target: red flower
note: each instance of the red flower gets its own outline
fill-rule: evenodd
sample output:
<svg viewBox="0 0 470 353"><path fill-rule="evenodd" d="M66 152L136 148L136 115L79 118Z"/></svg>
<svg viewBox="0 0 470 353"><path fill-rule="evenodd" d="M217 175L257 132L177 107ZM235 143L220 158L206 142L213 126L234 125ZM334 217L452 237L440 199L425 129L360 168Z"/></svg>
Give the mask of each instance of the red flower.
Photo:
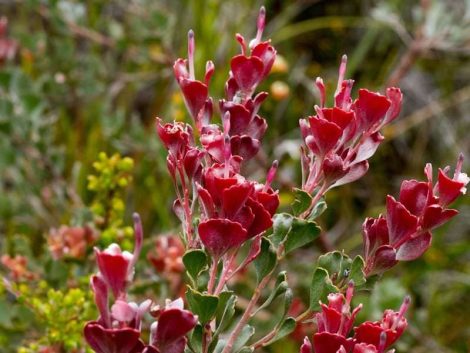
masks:
<svg viewBox="0 0 470 353"><path fill-rule="evenodd" d="M154 250L148 253L147 257L151 262L157 272L165 275L169 275L173 273L180 273L184 272L184 266L182 260L185 250L184 245L177 235L165 236L161 235L157 237Z"/></svg>
<svg viewBox="0 0 470 353"><path fill-rule="evenodd" d="M267 92L260 92L254 99L248 98L244 104L221 100L220 107L223 116L228 112L230 127L228 134L230 138L232 154L241 156L244 160L248 160L256 155L260 147L260 140L264 135L267 128L266 120L261 117L257 114L260 106L267 96Z"/></svg>
<svg viewBox="0 0 470 353"><path fill-rule="evenodd" d="M108 305L108 284L98 275L91 278L91 284L95 297L96 304L100 313L100 318L96 321L92 321L87 323L84 328L84 335L86 340L92 349L98 353L140 353L144 347L143 343L140 339L140 326L143 315L149 308L151 303L149 300L144 302L139 306L134 303L128 303L122 300L116 300L110 313Z"/></svg>
<svg viewBox="0 0 470 353"><path fill-rule="evenodd" d="M168 169L174 181L175 181L177 177L181 178L183 173L191 180L194 178L198 178L202 169L201 160L205 153L194 146L193 133L191 126L187 124L179 122L168 123L162 124L161 119L157 118L156 127L157 133L168 151L167 164Z"/></svg>
<svg viewBox="0 0 470 353"><path fill-rule="evenodd" d="M381 321L371 322L365 322L354 329L354 333L351 337L349 334L353 326L355 317L362 306L360 305L351 312L351 301L353 294L353 283L350 282L346 293L346 297L339 293L333 293L328 296L329 305L321 304L322 308L320 313L316 314L318 330L313 337L314 353L384 353L385 349L393 344L402 334L407 326L407 322L404 316L410 304L410 298L406 297L398 312L391 310L386 310ZM306 336L302 345L299 353L313 353L311 343ZM387 353L394 353L392 350Z"/></svg>
<svg viewBox="0 0 470 353"><path fill-rule="evenodd" d="M204 245L215 257L219 257L232 248L238 247L248 239L256 236L272 226L272 217L279 204L279 198L269 185L273 177L271 172L266 185L250 182L236 172L232 166L225 164L216 164L204 170L202 180L204 185L198 185L198 193L203 213L202 220L198 228L200 238Z"/></svg>
<svg viewBox="0 0 470 353"><path fill-rule="evenodd" d="M144 345L140 338L140 333L138 330L131 328L123 328L119 329L109 328L105 328L97 322L95 321L86 324L84 331L85 338L92 349L97 353L140 353L144 349Z"/></svg>
<svg viewBox="0 0 470 353"><path fill-rule="evenodd" d="M307 177L303 185L304 190L311 192L323 183L324 190L354 181L363 176L368 170L367 159L374 154L383 138L379 131L384 125L389 123L397 117L400 110L402 95L398 88L388 88L386 96L363 89L359 89L359 97L353 102L350 95L353 84L353 80L344 80L347 59L344 55L340 67L338 85L335 95L335 106L331 108L324 108L326 98L325 87L322 80L318 78L315 83L320 91L320 107L316 106L316 115L300 120L300 127L303 138L308 149L304 149L302 159L308 161L308 165L304 165L304 172Z"/></svg>
<svg viewBox="0 0 470 353"><path fill-rule="evenodd" d="M182 298L166 304L166 308L159 312L158 313L158 321L153 324L151 328L150 343L145 352L149 353L153 352L166 353L183 353L187 340L185 335L195 327L197 323L197 316L194 316L191 312L184 310Z"/></svg>
<svg viewBox="0 0 470 353"><path fill-rule="evenodd" d="M430 247L432 238L431 230L444 223L457 214L457 210L445 208L466 190L465 187L470 179L461 170L464 156L460 155L453 178L448 177L444 171L440 169L437 185L433 185L432 176L432 168L429 163L424 170L429 181L425 182L413 180L406 180L402 183L398 202L391 195L387 196L387 209L386 216L380 216L376 219L368 218L364 223L363 227L364 249L366 261L365 271L367 275L381 273L392 267L399 261L410 261L419 257Z"/></svg>
<svg viewBox="0 0 470 353"><path fill-rule="evenodd" d="M195 46L194 33L191 29L188 33L188 60L182 59L181 58L177 59L173 67L175 76L183 94L186 105L199 131L205 124L209 123L210 115L208 117L204 114L213 108L205 105L208 103L208 85L214 71L214 66L211 60L206 63L204 82L195 79L194 58Z"/></svg>
<svg viewBox="0 0 470 353"><path fill-rule="evenodd" d="M257 27L258 29L256 37L251 41L249 46L251 51L250 56L246 56L247 46L244 37L239 34L236 37L241 46L242 54L233 57L230 64L231 68L230 78L227 84L227 90L229 94L229 99L232 99L234 96L247 97L251 96L256 87L269 73L274 63L276 55L276 50L270 45L270 41L261 42L261 38L265 27L265 8L261 7L258 18Z"/></svg>
<svg viewBox="0 0 470 353"><path fill-rule="evenodd" d="M404 316L410 304L410 298L406 297L399 311L397 312L389 309L384 312L382 320L374 322L366 322L355 328L355 338L359 342L375 346L378 352L382 352L382 351L396 342L403 333L407 326L407 321Z"/></svg>
<svg viewBox="0 0 470 353"><path fill-rule="evenodd" d="M347 289L346 297L339 293L333 293L328 295L329 305L321 303L322 311L316 315L318 329L317 333L313 335L313 344L315 353L335 353L343 346L347 352L351 351L356 340L347 337L352 328L356 316L363 306L356 307L351 313L351 302L354 290L352 282Z"/></svg>
<svg viewBox="0 0 470 353"><path fill-rule="evenodd" d="M135 242L134 253L132 254L126 251L122 252L118 244L111 244L108 248L103 251L95 248L96 258L100 274L100 276L113 293L113 294L116 299L125 296L125 290L128 283L132 278L134 269L134 265L141 251L143 235L140 218L136 212L134 216Z"/></svg>

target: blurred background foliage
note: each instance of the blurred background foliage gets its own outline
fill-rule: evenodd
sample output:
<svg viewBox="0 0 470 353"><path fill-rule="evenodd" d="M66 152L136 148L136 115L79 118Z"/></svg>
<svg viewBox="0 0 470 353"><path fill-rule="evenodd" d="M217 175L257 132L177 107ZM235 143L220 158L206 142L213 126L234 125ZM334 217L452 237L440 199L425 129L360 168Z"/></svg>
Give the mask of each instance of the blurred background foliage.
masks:
<svg viewBox="0 0 470 353"><path fill-rule="evenodd" d="M258 6L266 5L268 16L266 35L271 37L279 55L269 80L262 88L271 94L261 113L270 123L262 155L248 167L247 173L261 179L272 159L281 160L278 181L284 207L288 207L291 187L300 181L298 151L300 141L297 119L312 114L319 97L312 84L317 76L323 76L331 96L336 84L338 63L343 52L349 56L348 74L358 86L380 91L393 84L402 88L405 97L401 118L385 131L386 141L372 159L369 173L361 180L328 193L328 209L319 219L328 242L307 247L285 264L297 297L305 302L308 279L316 257L327 248L345 250L350 256L361 252L361 224L365 217L383 213L386 193L396 195L403 178L423 178L424 163L431 162L437 167L454 163L460 150L470 159L470 0L299 0L295 1L147 0L84 1L62 0L0 0L0 14L9 20L7 32L0 36L0 46L14 42L15 56L0 60L0 249L4 279L0 292L0 352L85 352L80 336L82 322L95 317L87 288L87 277L93 270L91 245L116 241L124 242L132 235L130 214L135 210L142 215L147 242L146 251L154 251L156 235L166 231L176 233L177 222L172 213L173 187L166 171L165 152L154 135L154 116L168 120L189 120L172 74L172 63L178 56L185 56L187 31L191 28L196 32L196 71L200 78L205 60L213 59L217 72L211 89L213 96L222 98L230 57L239 51L233 34L254 35ZM434 235L434 246L418 261L397 266L372 291L358 298L365 304L364 317L376 318L385 307L397 307L406 292L414 298L409 330L397 347L399 352L467 352L470 348L469 304L470 292L470 203L467 196L456 206L462 214ZM169 281L152 269L149 261L141 258L136 294L151 292L154 298L179 295L170 291ZM293 337L269 348L272 352L297 352L299 345ZM60 324L60 317L74 318L78 325ZM261 328L272 315L267 311L258 324ZM109 212L112 221L103 224L103 212ZM80 238L79 249L60 242L67 238L75 247Z"/></svg>

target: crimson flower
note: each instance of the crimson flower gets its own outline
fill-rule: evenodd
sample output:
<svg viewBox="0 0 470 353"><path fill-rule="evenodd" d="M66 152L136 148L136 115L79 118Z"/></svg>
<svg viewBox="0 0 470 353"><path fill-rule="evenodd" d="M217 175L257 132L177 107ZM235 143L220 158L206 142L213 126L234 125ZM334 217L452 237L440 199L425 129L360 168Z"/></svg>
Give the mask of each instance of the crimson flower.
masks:
<svg viewBox="0 0 470 353"><path fill-rule="evenodd" d="M406 297L398 312L389 309L384 312L382 320L373 322L368 321L360 325L354 329L356 341L366 345L371 345L378 349L382 346L382 350L394 344L403 333L407 326L407 321L404 316L410 304L410 298ZM381 336L385 336L385 342L381 342L384 338Z"/></svg>
<svg viewBox="0 0 470 353"><path fill-rule="evenodd" d="M351 351L355 342L353 338L347 337L352 328L356 316L363 306L360 305L351 311L351 302L354 290L352 281L347 290L346 296L339 293L333 293L328 295L328 305L321 303L321 312L316 315L318 329L317 333L313 335L313 344L315 353L335 353L339 350L341 346L345 348L347 353Z"/></svg>
<svg viewBox="0 0 470 353"><path fill-rule="evenodd" d="M354 102L350 95L354 80L344 80L347 59L344 55L340 67L338 85L335 95L335 104L333 108L325 108L325 102L326 98L325 87L321 79L317 78L316 84L320 92L321 99L320 106L315 106L316 114L300 120L300 129L307 148L303 150L303 168L303 172L306 178L303 185L304 190L311 192L320 184L324 184L325 189L334 187L354 181L363 176L368 170L368 159L374 154L383 138L379 131L383 126L396 119L400 111L402 95L398 88L387 88L386 96L364 89L359 89L358 97Z"/></svg>
<svg viewBox="0 0 470 353"><path fill-rule="evenodd" d="M117 299L110 312L108 305L108 286L101 276L92 276L91 284L95 297L96 304L101 315L98 320L89 322L85 325L84 332L85 339L93 350L98 353L138 353L142 352L144 345L140 338L140 326L143 315L149 309L151 302L147 301L143 302L140 306L135 303L128 303L123 300Z"/></svg>
<svg viewBox="0 0 470 353"><path fill-rule="evenodd" d="M242 53L232 58L230 65L231 68L230 77L226 85L226 92L229 100L233 100L233 98L244 100L245 97L250 97L256 87L269 73L274 63L276 56L276 50L270 45L270 41L261 41L262 36L265 26L265 16L266 12L264 7L261 7L258 18L257 25L257 32L256 36L249 44L250 55L247 55L247 46L244 37L237 33L236 38L240 44Z"/></svg>
<svg viewBox="0 0 470 353"><path fill-rule="evenodd" d="M220 100L220 107L222 114L229 113L230 124L230 128L229 132L232 154L241 156L245 160L250 159L256 155L260 147L260 141L264 135L267 129L267 124L266 120L257 114L262 103L267 97L267 92L260 92L254 99L248 98L243 104L230 101Z"/></svg>
<svg viewBox="0 0 470 353"><path fill-rule="evenodd" d="M197 317L190 312L183 309L183 302L181 298L173 302L167 302L165 309L157 311L158 322L153 324L150 345L146 346L141 339L141 328L143 316L148 312L152 304L151 300L146 300L139 305L133 302L127 302L126 286L132 278L135 264L142 246L143 232L140 217L134 213L135 246L134 253L122 252L118 245L114 244L104 251L96 250L98 267L100 271L98 275L91 276L91 284L99 314L99 319L87 323L84 328L84 337L92 349L97 353L150 353L154 352L163 353L183 353L186 342L185 336L197 324ZM109 305L109 292L113 293L114 300L110 309Z"/></svg>
<svg viewBox="0 0 470 353"><path fill-rule="evenodd" d="M217 258L221 256L230 249L238 247L247 240L254 237L272 226L272 217L279 204L279 196L270 186L273 176L273 172L269 173L266 184L260 184L249 181L239 174L237 169L228 161L222 164L216 164L203 170L202 185L197 186L198 195L202 208L202 219L198 228L201 241L211 254ZM277 168L276 162L273 169Z"/></svg>
<svg viewBox="0 0 470 353"><path fill-rule="evenodd" d="M135 244L133 255L126 251L121 251L119 245L115 244L111 244L108 248L102 251L95 247L96 258L100 277L112 291L115 298L120 298L125 297L126 286L133 277L134 270L134 266L140 253L142 246L143 235L141 222L137 213L134 214Z"/></svg>
<svg viewBox="0 0 470 353"><path fill-rule="evenodd" d="M321 312L316 315L318 331L313 336L313 348L309 339L306 336L300 349L300 353L383 353L385 350L397 341L407 327L407 321L404 316L410 304L410 298L406 297L398 312L389 309L384 312L382 320L374 322L367 321L356 327L352 330L355 318L362 306L361 304L351 311L351 300L353 295L354 285L350 282L345 296L340 293L333 293L328 295L328 305L321 303ZM394 349L387 352L393 353Z"/></svg>
<svg viewBox="0 0 470 353"><path fill-rule="evenodd" d="M187 341L186 334L196 326L197 322L197 317L190 312L184 309L183 301L180 297L180 299L167 303L166 308L158 312L158 321L152 324L150 338L150 344L143 353L152 353L156 352L163 353L183 353Z"/></svg>
<svg viewBox="0 0 470 353"><path fill-rule="evenodd" d="M260 106L267 96L267 92L262 92L252 98L253 93L261 81L267 77L274 63L276 56L276 50L271 46L270 41L261 41L265 25L265 8L261 7L258 18L256 36L249 44L248 49L243 35L237 34L236 39L240 44L242 53L231 58L229 78L226 83L226 100L220 100L220 109L223 115L230 112L230 128L229 132L232 154L241 156L245 160L251 159L259 152L260 142L267 128L267 123L258 113Z"/></svg>
<svg viewBox="0 0 470 353"><path fill-rule="evenodd" d="M470 180L465 173L461 172L463 161L463 155L460 155L452 178L447 175L449 168L439 169L437 184L433 185L432 174L432 167L429 163L424 170L428 181L406 180L402 183L398 201L390 195L387 196L387 202L386 215L382 215L377 218L367 218L363 225L363 232L365 259L366 263L365 270L366 275L381 273L392 267L399 261L409 261L420 257L431 245L432 237L431 230L443 224L459 213L457 210L447 208L449 204L466 192L466 186Z"/></svg>
<svg viewBox="0 0 470 353"><path fill-rule="evenodd" d="M194 33L191 29L188 33L188 60L180 58L176 60L173 67L175 76L183 94L185 103L191 115L195 122L198 129L199 130L209 122L211 113L208 116L207 112L212 110L212 104L208 95L208 89L209 83L214 71L214 66L211 60L206 63L204 82L195 79L194 55L195 53L195 42Z"/></svg>
<svg viewBox="0 0 470 353"><path fill-rule="evenodd" d="M174 182L179 174L179 178L186 176L189 180L200 177L201 168L201 160L204 155L203 151L194 146L193 132L191 126L187 124L179 122L168 123L162 124L161 119L157 118L156 125L157 134L168 151L167 162L168 169Z"/></svg>

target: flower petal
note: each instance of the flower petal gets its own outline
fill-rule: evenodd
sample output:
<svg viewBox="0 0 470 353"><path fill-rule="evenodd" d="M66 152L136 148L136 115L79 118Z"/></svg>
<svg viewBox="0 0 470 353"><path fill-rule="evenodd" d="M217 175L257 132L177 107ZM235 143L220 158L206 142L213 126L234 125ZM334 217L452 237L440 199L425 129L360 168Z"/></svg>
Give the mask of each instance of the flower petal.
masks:
<svg viewBox="0 0 470 353"><path fill-rule="evenodd" d="M200 223L198 227L199 236L202 242L209 252L215 257L219 257L232 248L240 246L243 242L247 240L247 231L242 227L240 223L235 222L225 219L210 219Z"/></svg>

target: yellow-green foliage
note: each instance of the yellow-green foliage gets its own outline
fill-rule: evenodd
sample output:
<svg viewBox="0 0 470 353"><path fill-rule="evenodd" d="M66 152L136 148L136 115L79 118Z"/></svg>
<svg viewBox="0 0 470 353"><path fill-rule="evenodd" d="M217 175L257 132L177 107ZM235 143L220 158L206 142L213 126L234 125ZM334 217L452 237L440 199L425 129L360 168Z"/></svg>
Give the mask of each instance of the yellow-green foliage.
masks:
<svg viewBox="0 0 470 353"><path fill-rule="evenodd" d="M35 320L44 331L39 338L33 338L25 337L28 342L26 345L18 349L18 353L37 353L41 347L60 347L61 351L70 352L84 351L86 347L83 342L82 335L83 327L86 322L95 318L96 314L92 296L90 291L77 288L73 288L64 290L57 290L50 288L46 281L42 281L36 286L29 284L13 284L13 289L17 298L18 302L28 308L32 313Z"/></svg>
<svg viewBox="0 0 470 353"><path fill-rule="evenodd" d="M98 160L93 163L93 167L96 173L88 176L88 190L94 192L94 198L90 208L94 215L96 226L101 232L100 240L105 245L115 242L120 242L125 248L130 244L127 244L133 235L133 231L132 227L124 226L123 220L125 211L125 190L132 180L131 172L134 167L134 162L132 158L124 157L117 153L109 157L105 152L101 152L98 157Z"/></svg>

